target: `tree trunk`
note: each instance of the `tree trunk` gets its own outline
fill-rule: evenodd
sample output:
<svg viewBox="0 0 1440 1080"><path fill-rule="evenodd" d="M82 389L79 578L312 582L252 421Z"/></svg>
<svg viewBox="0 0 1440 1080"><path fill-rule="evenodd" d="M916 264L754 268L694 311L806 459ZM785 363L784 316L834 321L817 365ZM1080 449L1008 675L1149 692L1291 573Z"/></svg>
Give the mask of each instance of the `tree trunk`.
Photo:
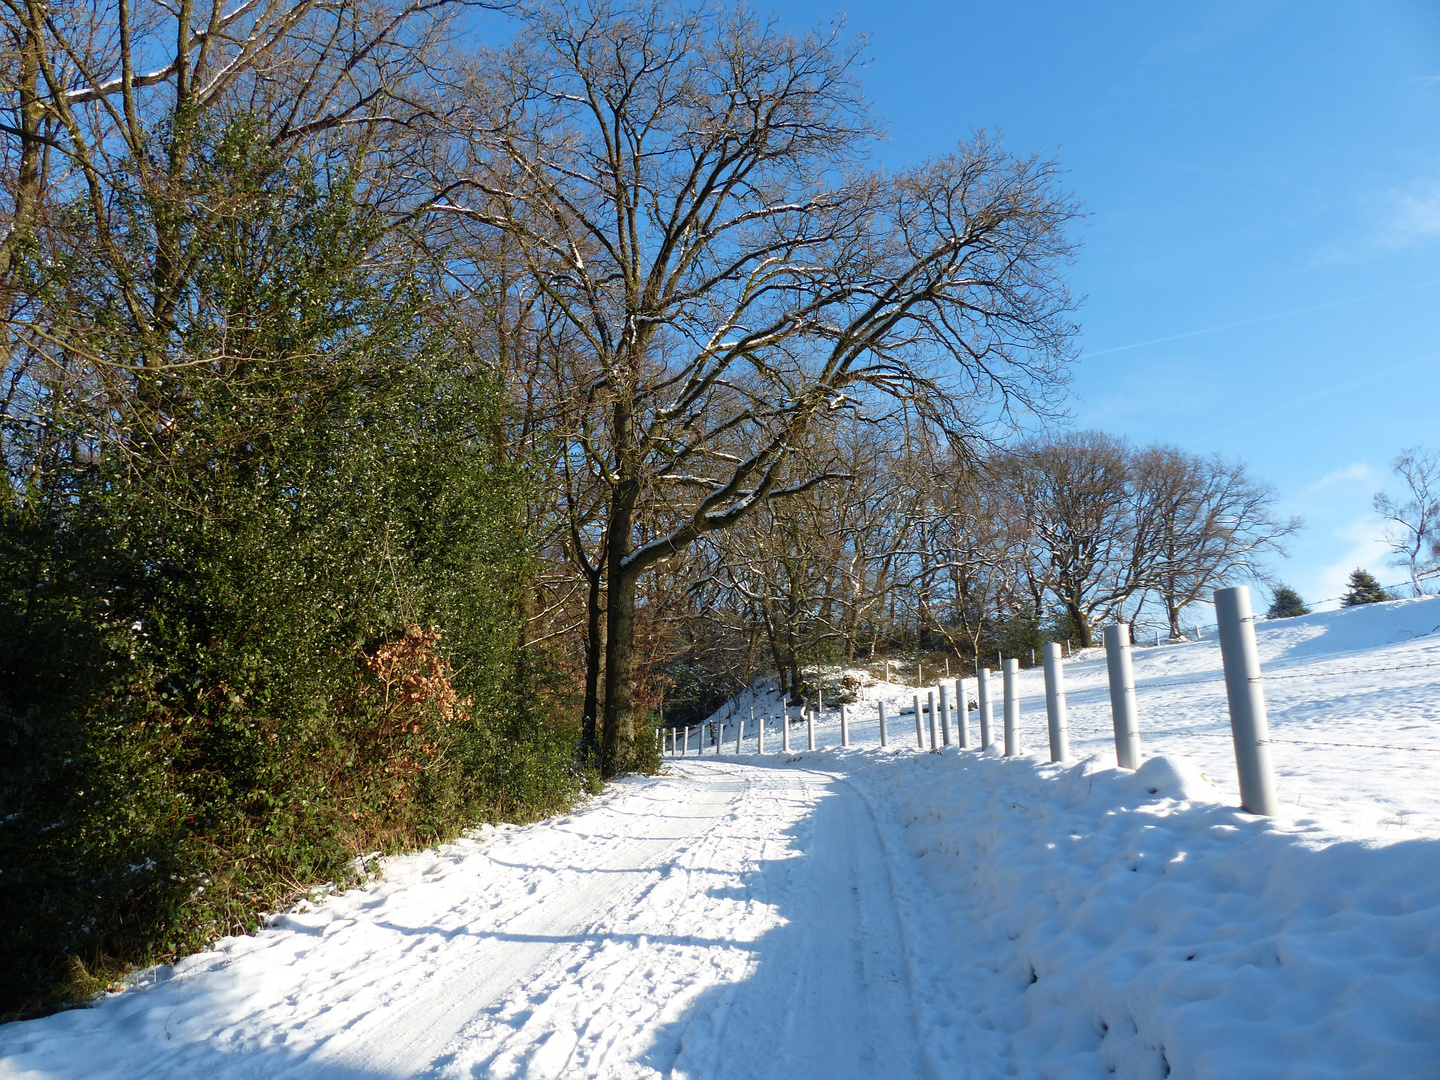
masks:
<svg viewBox="0 0 1440 1080"><path fill-rule="evenodd" d="M1077 603L1069 602L1066 606L1071 625L1077 637L1080 648L1089 648L1092 642L1091 627L1087 615Z"/></svg>
<svg viewBox="0 0 1440 1080"><path fill-rule="evenodd" d="M605 701L601 739L601 773L608 778L624 772L630 765L634 734L634 685L633 670L635 607L637 578L617 569L620 560L612 560L607 591L605 661Z"/></svg>
<svg viewBox="0 0 1440 1080"><path fill-rule="evenodd" d="M604 618L602 584L604 569L603 564L587 572L588 579L586 653L584 702L582 712L582 754L585 761L598 766L600 762L600 750L597 728L602 657L604 653Z"/></svg>

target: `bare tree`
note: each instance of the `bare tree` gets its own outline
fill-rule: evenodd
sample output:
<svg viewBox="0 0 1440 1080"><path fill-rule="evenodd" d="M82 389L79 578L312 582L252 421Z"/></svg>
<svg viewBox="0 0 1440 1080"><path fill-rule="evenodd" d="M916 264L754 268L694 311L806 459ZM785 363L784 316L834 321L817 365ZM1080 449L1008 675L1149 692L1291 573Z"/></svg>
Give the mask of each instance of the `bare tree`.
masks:
<svg viewBox="0 0 1440 1080"><path fill-rule="evenodd" d="M56 408L84 402L87 435L117 441L160 428L184 405L165 400L192 379L236 368L249 311L197 350L196 324L217 321L217 299L197 287L197 274L214 230L232 227L256 194L206 183L227 132L249 124L255 169L296 162L361 190L360 201L381 214L401 218L420 193L408 164L434 107L433 66L446 47L448 16L462 0L353 0L333 5L307 1L122 0L112 9L81 0L0 0L0 62L15 75L1 87L7 118L0 126L0 359L7 388L4 420L34 428L55 425Z"/></svg>
<svg viewBox="0 0 1440 1080"><path fill-rule="evenodd" d="M1392 463L1392 468L1404 483L1406 492L1399 501L1384 492L1374 495L1374 509L1387 520L1384 536L1396 558L1391 565L1406 566L1416 596L1426 593L1422 578L1440 567L1440 454L1428 448L1417 447L1404 450Z"/></svg>
<svg viewBox="0 0 1440 1080"><path fill-rule="evenodd" d="M1180 636L1183 611L1226 582L1240 578L1263 582L1271 580L1260 559L1265 554L1284 553L1283 540L1303 526L1300 518L1277 514L1275 490L1250 476L1243 465L1216 456L1200 457L1170 446L1154 445L1135 453L1133 464L1136 576L1157 596L1165 614L1172 639Z"/></svg>
<svg viewBox="0 0 1440 1080"><path fill-rule="evenodd" d="M1003 485L1025 525L1030 548L1027 571L1038 586L1056 597L1082 647L1091 644L1091 627L1136 593L1141 584L1134 573L1136 544L1133 518L1130 512L1130 451L1125 441L1095 430L1027 441L995 463Z"/></svg>
<svg viewBox="0 0 1440 1080"><path fill-rule="evenodd" d="M575 0L529 9L515 45L484 60L462 120L470 161L434 208L519 237L535 282L588 346L573 376L573 393L587 410L574 435L610 492L605 518L607 623L603 755L606 772L623 767L634 732L633 625L639 577L705 534L731 526L766 501L821 482L822 474L780 483L792 451L810 426L828 421L845 402L871 393L912 395L941 419L959 422L980 399L1042 408L1068 357L1071 301L1056 272L1069 257L1073 203L1056 191L1053 165L1006 155L991 139L979 138L957 152L893 174L864 169L864 160L879 133L856 82L859 48L833 32L793 36L743 10L665 2L584 4ZM664 500L669 523L640 544L636 528Z"/></svg>

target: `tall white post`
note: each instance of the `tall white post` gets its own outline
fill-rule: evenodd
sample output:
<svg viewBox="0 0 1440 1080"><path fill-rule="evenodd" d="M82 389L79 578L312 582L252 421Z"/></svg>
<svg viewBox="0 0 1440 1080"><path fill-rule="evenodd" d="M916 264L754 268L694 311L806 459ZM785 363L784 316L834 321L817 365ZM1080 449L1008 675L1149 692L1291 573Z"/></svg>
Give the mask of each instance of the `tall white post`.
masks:
<svg viewBox="0 0 1440 1080"><path fill-rule="evenodd" d="M782 731L782 749L784 753L789 754L791 750L790 735L790 719L787 705L782 702L782 711L781 715Z"/></svg>
<svg viewBox="0 0 1440 1080"><path fill-rule="evenodd" d="M934 689L927 691L927 705L930 749L934 751L938 748L937 733L937 718L936 693Z"/></svg>
<svg viewBox="0 0 1440 1080"><path fill-rule="evenodd" d="M1068 714L1064 682L1064 670L1059 648L1055 642L1046 642L1043 648L1044 670L1049 737L1052 762L1063 762L1069 758L1068 735Z"/></svg>
<svg viewBox="0 0 1440 1080"><path fill-rule="evenodd" d="M848 704L842 703L840 709L840 718L842 747L848 748L850 744L849 731L849 719Z"/></svg>
<svg viewBox="0 0 1440 1080"><path fill-rule="evenodd" d="M994 715L990 676L991 670L980 666L977 670L977 709L979 714L980 738L980 750L986 750L993 742L993 731Z"/></svg>
<svg viewBox="0 0 1440 1080"><path fill-rule="evenodd" d="M885 703L882 701L878 704L880 744L882 748L888 746L888 737L886 709Z"/></svg>
<svg viewBox="0 0 1440 1080"><path fill-rule="evenodd" d="M823 689L817 685L816 714L823 714Z"/></svg>
<svg viewBox="0 0 1440 1080"><path fill-rule="evenodd" d="M736 755L739 756L742 752L742 746L744 737L745 725L745 721L742 716L737 722Z"/></svg>
<svg viewBox="0 0 1440 1080"><path fill-rule="evenodd" d="M923 666L921 662L917 660L917 666L916 685L918 687L923 685Z"/></svg>
<svg viewBox="0 0 1440 1080"><path fill-rule="evenodd" d="M964 677L958 677L955 682L956 702L957 740L961 749L969 749L971 744L968 723L969 706Z"/></svg>
<svg viewBox="0 0 1440 1080"><path fill-rule="evenodd" d="M1006 756L1013 756L1019 753L1018 731L1020 716L1020 705L1018 687L1019 664L1016 658L1006 658L1003 663L1004 725L1004 752Z"/></svg>
<svg viewBox="0 0 1440 1080"><path fill-rule="evenodd" d="M923 750L925 747L923 727L923 714L920 694L917 692L912 695L912 700L915 718L915 722L917 739L917 747Z"/></svg>
<svg viewBox="0 0 1440 1080"><path fill-rule="evenodd" d="M765 737L766 719L763 715L758 719L757 736L757 753L763 755L765 752Z"/></svg>
<svg viewBox="0 0 1440 1080"><path fill-rule="evenodd" d="M716 733L715 744L715 751L718 756L722 751L726 724L723 720L718 723L718 729Z"/></svg>
<svg viewBox="0 0 1440 1080"><path fill-rule="evenodd" d="M1104 627L1103 637L1106 654L1117 761L1120 768L1137 769L1142 758L1135 696L1129 625L1122 623Z"/></svg>
<svg viewBox="0 0 1440 1080"><path fill-rule="evenodd" d="M816 711L808 708L805 712L807 727L807 749L813 752L816 748L815 729Z"/></svg>
<svg viewBox="0 0 1440 1080"><path fill-rule="evenodd" d="M1268 720L1254 629L1255 617L1252 610L1248 586L1215 590L1214 599L1243 809L1253 814L1270 816L1278 813L1279 807L1271 759Z"/></svg>
<svg viewBox="0 0 1440 1080"><path fill-rule="evenodd" d="M950 715L949 684L943 681L939 685L939 703L942 746L950 746Z"/></svg>
<svg viewBox="0 0 1440 1080"><path fill-rule="evenodd" d="M681 757L688 755L688 747L690 735L692 729L690 725L686 725L684 732L684 738Z"/></svg>

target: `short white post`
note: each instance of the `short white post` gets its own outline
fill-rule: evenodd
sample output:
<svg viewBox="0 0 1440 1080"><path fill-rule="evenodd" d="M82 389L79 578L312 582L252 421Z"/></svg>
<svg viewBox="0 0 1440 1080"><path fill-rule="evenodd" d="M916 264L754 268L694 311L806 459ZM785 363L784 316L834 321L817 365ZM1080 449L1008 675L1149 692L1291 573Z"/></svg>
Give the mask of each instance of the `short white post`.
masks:
<svg viewBox="0 0 1440 1080"><path fill-rule="evenodd" d="M949 746L951 741L950 734L950 712L949 689L948 683L942 681L939 685L939 703L942 746Z"/></svg>
<svg viewBox="0 0 1440 1080"><path fill-rule="evenodd" d="M1255 617L1252 610L1248 586L1215 590L1214 598L1243 810L1254 814L1272 816L1279 810L1269 746L1268 719L1254 631Z"/></svg>
<svg viewBox="0 0 1440 1080"><path fill-rule="evenodd" d="M813 752L816 748L815 724L816 716L816 711L808 708L805 712L807 727L807 749Z"/></svg>
<svg viewBox="0 0 1440 1080"><path fill-rule="evenodd" d="M758 719L757 736L757 753L761 755L765 754L765 739L766 719L763 715Z"/></svg>
<svg viewBox="0 0 1440 1080"><path fill-rule="evenodd" d="M720 721L718 725L718 730L715 741L715 751L718 756L722 752L726 722Z"/></svg>
<svg viewBox="0 0 1440 1080"><path fill-rule="evenodd" d="M968 698L963 677L958 677L955 682L956 694L956 716L958 745L962 750L970 748L970 736L968 724L968 715L969 711Z"/></svg>
<svg viewBox="0 0 1440 1080"><path fill-rule="evenodd" d="M1020 705L1018 687L1019 664L1016 658L1006 658L1003 663L1004 725L1004 756L1016 756L1019 752L1018 730L1020 717Z"/></svg>
<svg viewBox="0 0 1440 1080"><path fill-rule="evenodd" d="M882 748L888 746L888 729L885 703L882 701L878 704L880 744Z"/></svg>
<svg viewBox="0 0 1440 1080"><path fill-rule="evenodd" d="M688 747L691 730L692 729L690 725L686 725L684 731L684 738L681 756L688 756Z"/></svg>
<svg viewBox="0 0 1440 1080"><path fill-rule="evenodd" d="M791 750L790 735L790 719L788 709L788 705L782 704L781 722L782 724L782 749L784 753L789 754Z"/></svg>
<svg viewBox="0 0 1440 1080"><path fill-rule="evenodd" d="M934 751L938 748L937 731L937 716L936 693L934 689L927 691L927 705L930 749Z"/></svg>
<svg viewBox="0 0 1440 1080"><path fill-rule="evenodd" d="M912 702L914 711L917 740L917 747L922 750L925 748L923 726L923 714L920 694L917 692L912 695Z"/></svg>
<svg viewBox="0 0 1440 1080"><path fill-rule="evenodd" d="M916 683L917 687L923 685L923 666L921 662L917 660L917 668Z"/></svg>
<svg viewBox="0 0 1440 1080"><path fill-rule="evenodd" d="M823 689L817 686L816 710L817 714L823 714Z"/></svg>
<svg viewBox="0 0 1440 1080"><path fill-rule="evenodd" d="M840 709L841 740L843 748L848 748L850 744L849 731L849 725L848 704L842 703Z"/></svg>
<svg viewBox="0 0 1440 1080"><path fill-rule="evenodd" d="M1136 770L1140 765L1141 751L1135 696L1129 625L1124 623L1104 627L1103 637L1106 654L1117 761L1121 768Z"/></svg>
<svg viewBox="0 0 1440 1080"><path fill-rule="evenodd" d="M980 666L977 670L977 709L979 714L980 740L980 750L986 750L993 742L993 727L994 715L990 676L991 670Z"/></svg>
<svg viewBox="0 0 1440 1080"><path fill-rule="evenodd" d="M742 752L742 745L744 737L745 725L745 721L743 717L737 721L736 755L739 756Z"/></svg>
<svg viewBox="0 0 1440 1080"><path fill-rule="evenodd" d="M1046 642L1043 648L1044 672L1049 737L1052 762L1063 762L1069 758L1068 735L1068 714L1064 682L1064 671L1059 646L1054 642Z"/></svg>

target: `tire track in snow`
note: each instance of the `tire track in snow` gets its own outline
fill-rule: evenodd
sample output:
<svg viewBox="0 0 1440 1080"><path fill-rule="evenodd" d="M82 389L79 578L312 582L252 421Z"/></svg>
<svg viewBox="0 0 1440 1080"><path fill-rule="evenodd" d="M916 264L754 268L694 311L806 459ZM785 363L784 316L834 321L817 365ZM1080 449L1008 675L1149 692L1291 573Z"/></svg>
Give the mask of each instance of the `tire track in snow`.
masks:
<svg viewBox="0 0 1440 1080"><path fill-rule="evenodd" d="M463 1032L443 1076L535 1080L557 1076L727 1078L929 1076L916 1035L908 969L893 892L876 824L862 795L834 775L815 771L715 762L687 762L676 767L706 784L744 779L745 797L709 832L675 854L672 866L624 911L616 910L592 926L586 942L554 958L552 966L485 1019Z"/></svg>

